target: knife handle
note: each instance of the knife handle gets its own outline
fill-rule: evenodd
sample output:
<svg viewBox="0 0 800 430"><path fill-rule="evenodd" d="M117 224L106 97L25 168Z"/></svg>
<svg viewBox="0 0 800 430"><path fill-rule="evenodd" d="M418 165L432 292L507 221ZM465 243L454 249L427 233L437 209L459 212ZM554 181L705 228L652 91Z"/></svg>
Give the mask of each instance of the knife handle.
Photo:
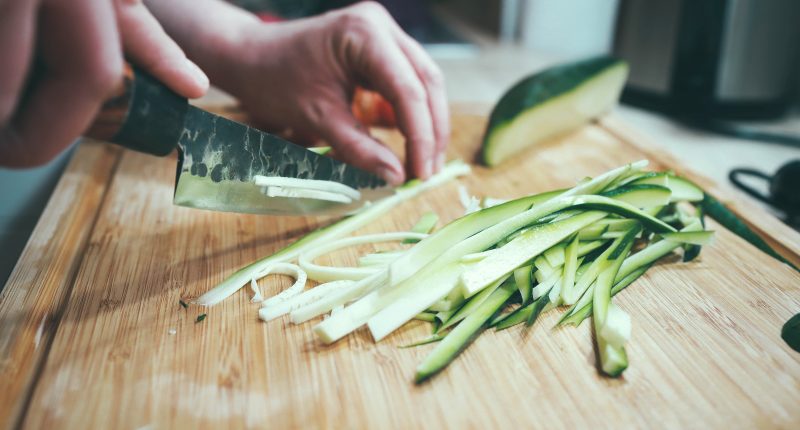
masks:
<svg viewBox="0 0 800 430"><path fill-rule="evenodd" d="M148 74L126 63L124 78L113 95L105 102L90 128L84 135L95 139L109 141L140 152L161 156L171 153L175 148L182 133L184 120L188 107L188 100L178 95Z"/></svg>

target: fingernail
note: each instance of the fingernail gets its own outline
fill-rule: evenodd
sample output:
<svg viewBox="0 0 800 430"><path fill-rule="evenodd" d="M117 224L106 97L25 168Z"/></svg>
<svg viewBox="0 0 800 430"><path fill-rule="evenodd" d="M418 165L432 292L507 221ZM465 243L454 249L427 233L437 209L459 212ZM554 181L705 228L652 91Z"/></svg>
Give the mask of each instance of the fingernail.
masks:
<svg viewBox="0 0 800 430"><path fill-rule="evenodd" d="M433 170L433 165L434 161L431 157L425 161L423 172L424 179L425 179L429 178L432 174Z"/></svg>
<svg viewBox="0 0 800 430"><path fill-rule="evenodd" d="M437 156L437 162L436 167L437 165L437 171L439 171L443 168L446 161L446 155L443 153L442 153Z"/></svg>
<svg viewBox="0 0 800 430"><path fill-rule="evenodd" d="M209 79L205 73L193 62L187 58L185 60L186 62L187 70L196 84L205 90L209 87Z"/></svg>
<svg viewBox="0 0 800 430"><path fill-rule="evenodd" d="M403 179L402 175L392 169L387 167L383 167L378 169L378 175L388 182L389 184L394 185L398 185L402 183Z"/></svg>

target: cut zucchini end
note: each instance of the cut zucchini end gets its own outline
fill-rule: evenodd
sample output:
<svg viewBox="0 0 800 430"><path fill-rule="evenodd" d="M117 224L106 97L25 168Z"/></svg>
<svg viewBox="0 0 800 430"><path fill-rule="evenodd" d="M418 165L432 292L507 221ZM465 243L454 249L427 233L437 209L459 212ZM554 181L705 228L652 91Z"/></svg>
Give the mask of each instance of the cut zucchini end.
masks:
<svg viewBox="0 0 800 430"><path fill-rule="evenodd" d="M441 369L434 370L432 371L428 369L422 369L418 368L415 374L414 379L415 384L419 385L425 382L441 370Z"/></svg>
<svg viewBox="0 0 800 430"><path fill-rule="evenodd" d="M519 82L505 93L493 110L482 145L481 160L486 166L495 166L522 150L555 136L574 130L595 117L609 110L616 104L628 74L628 65L622 61L609 57L600 57L551 68L533 75Z"/></svg>
<svg viewBox="0 0 800 430"><path fill-rule="evenodd" d="M692 245L708 245L713 242L714 233L713 231L703 230L701 231L683 231L671 233L663 233L662 236L665 240Z"/></svg>
<svg viewBox="0 0 800 430"><path fill-rule="evenodd" d="M628 361L627 354L624 347L615 347L609 344L604 344L600 352L601 357L601 369L603 373L611 377L619 377L628 368Z"/></svg>

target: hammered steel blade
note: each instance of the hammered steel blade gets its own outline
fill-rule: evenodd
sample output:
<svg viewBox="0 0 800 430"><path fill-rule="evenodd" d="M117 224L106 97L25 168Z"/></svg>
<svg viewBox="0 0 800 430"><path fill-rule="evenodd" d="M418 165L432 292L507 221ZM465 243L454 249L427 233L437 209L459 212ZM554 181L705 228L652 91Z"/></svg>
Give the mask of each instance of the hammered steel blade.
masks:
<svg viewBox="0 0 800 430"><path fill-rule="evenodd" d="M178 145L181 153L178 165L174 202L178 205L202 209L248 213L284 215L303 214L336 214L349 212L361 206L365 201L374 200L389 194L393 191L382 179L365 171L319 154L275 136L189 105ZM362 194L361 200L348 204L304 198L267 197L252 179L256 175L325 180L339 182L359 190Z"/></svg>

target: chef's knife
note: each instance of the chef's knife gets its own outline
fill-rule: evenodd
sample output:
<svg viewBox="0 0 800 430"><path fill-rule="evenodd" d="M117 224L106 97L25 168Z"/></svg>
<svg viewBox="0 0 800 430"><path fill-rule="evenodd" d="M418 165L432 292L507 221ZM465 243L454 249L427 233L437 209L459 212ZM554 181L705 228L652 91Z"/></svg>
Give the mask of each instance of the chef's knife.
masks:
<svg viewBox="0 0 800 430"><path fill-rule="evenodd" d="M392 192L390 187L380 178L368 172L314 152L276 136L189 105L186 99L179 96L149 75L135 68L127 68L124 83L116 94L105 104L86 136L116 143L131 149L159 156L165 156L177 148L178 158L174 198L174 204L203 209L248 213L281 215L304 214L338 214L354 210L366 201L377 199ZM254 176L267 176L334 181L356 189L361 193L361 199L348 203L299 197L268 197L254 181Z"/></svg>

